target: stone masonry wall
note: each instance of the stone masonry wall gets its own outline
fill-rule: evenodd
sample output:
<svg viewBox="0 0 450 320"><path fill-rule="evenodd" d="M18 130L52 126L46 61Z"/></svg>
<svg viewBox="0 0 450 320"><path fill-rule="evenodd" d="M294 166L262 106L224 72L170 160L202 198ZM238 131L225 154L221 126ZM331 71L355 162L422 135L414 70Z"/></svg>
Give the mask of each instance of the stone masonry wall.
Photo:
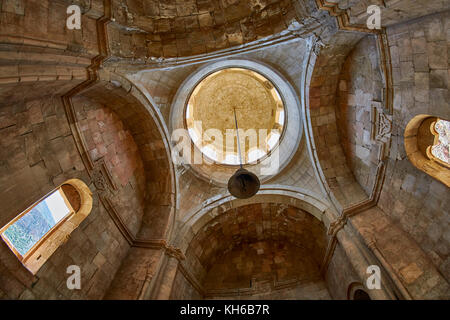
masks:
<svg viewBox="0 0 450 320"><path fill-rule="evenodd" d="M71 235L69 240L52 255L34 277L21 265L17 258L2 240L0 244L0 287L1 297L12 299L100 299L108 287L129 246L99 201L96 191L84 167L75 145L60 98L31 101L25 104L14 104L2 107L0 111L0 201L2 208L0 215L0 225L3 226L33 203L68 179L77 178L85 182L93 193L94 204L91 213ZM69 265L78 265L81 269L81 290L68 290L66 286L67 275L66 270Z"/></svg>
<svg viewBox="0 0 450 320"><path fill-rule="evenodd" d="M396 24L420 17L450 9L450 4L445 0L428 0L426 1L416 0L340 0L334 0L330 2L338 3L338 7L341 9L345 9L350 8L349 13L350 22L357 24L364 25L367 20L367 8L371 5L377 5L381 8L382 26L392 26Z"/></svg>
<svg viewBox="0 0 450 320"><path fill-rule="evenodd" d="M382 104L383 85L380 71L378 51L375 37L371 36L367 36L359 42L346 59L341 72L337 100L336 119L341 144L345 154L348 166L353 173L357 181L363 188L367 194L371 194L375 180L378 161L377 160L379 149L371 136L372 121L371 117L372 100Z"/></svg>
<svg viewBox="0 0 450 320"><path fill-rule="evenodd" d="M142 162L138 148L130 132L124 125L120 118L108 107L81 97L74 102L81 131L91 158L94 161L104 159L106 165L118 189L118 191L111 200L117 211L120 212L121 217L131 232L136 235L140 227L142 217L144 213L145 187L145 177L144 166Z"/></svg>
<svg viewBox="0 0 450 320"><path fill-rule="evenodd" d="M197 291L178 269L173 283L172 288L170 295L170 299L177 300L182 300L184 299L189 300L193 299L198 300L203 298L202 294Z"/></svg>
<svg viewBox="0 0 450 320"><path fill-rule="evenodd" d="M142 293L143 293L145 281L150 281L156 272L159 260L161 259L164 254L162 250L156 250L145 248L138 248L132 247L125 258L104 298L110 300L120 299L121 300L137 300Z"/></svg>
<svg viewBox="0 0 450 320"><path fill-rule="evenodd" d="M146 188L146 204L141 226L138 233L138 238L149 239L155 238L159 239L164 238L170 227L170 216L173 212L174 198L174 187L171 175L171 165L164 141L156 119L152 117L151 106L147 105L145 100L140 100L134 95L135 91L130 89L126 90L127 83L122 87L104 81L83 92L83 96L94 102L108 106L122 121L133 137L138 149L144 166ZM104 77L110 77L107 73Z"/></svg>
<svg viewBox="0 0 450 320"><path fill-rule="evenodd" d="M211 297L231 290L227 295L234 296L240 296L233 290L238 288L258 294L266 293L279 286L283 286L287 282L291 287L301 284L314 282L322 280L318 272L325 252L326 238L322 223L310 214L298 209L288 206L276 204L255 204L241 207L224 212L199 230L189 245L183 265ZM186 288L186 294L194 293L192 289ZM207 290L213 290L210 295ZM305 261L301 257L308 257ZM178 289L173 287L173 291Z"/></svg>
<svg viewBox="0 0 450 320"><path fill-rule="evenodd" d="M0 39L9 43L16 44L35 44L39 41L53 43L47 48L47 52L57 49L66 50L68 54L81 55L92 57L98 54L98 48L96 28L96 21L86 14L82 16L82 30L71 30L67 29L66 25L68 1L58 0L5 0L0 3Z"/></svg>
<svg viewBox="0 0 450 320"><path fill-rule="evenodd" d="M330 300L331 298L328 291L326 283L322 280L317 281L309 281L301 282L297 285L288 286L287 288L281 288L273 290L269 290L268 286L262 285L260 289L262 291L252 294L243 294L231 297L227 295L221 296L218 294L208 299L229 300L241 300L245 299L252 300L323 300Z"/></svg>
<svg viewBox="0 0 450 320"><path fill-rule="evenodd" d="M387 29L392 60L394 81L394 113L392 146L384 185L379 203L379 207L396 223L411 236L428 255L446 278L450 279L450 259L449 255L450 241L449 225L450 201L450 189L443 184L427 175L413 166L406 156L404 144L404 131L407 124L413 117L419 114L425 114L450 119L449 60L448 50L450 42L450 14L446 12L392 27Z"/></svg>
<svg viewBox="0 0 450 320"><path fill-rule="evenodd" d="M66 25L68 1L58 0L5 0L0 2L0 104L16 102L20 103L48 96L64 94L87 78L86 67L91 64L91 59L98 54L97 29L95 19L99 16L86 13L82 15L82 30L68 30Z"/></svg>
<svg viewBox="0 0 450 320"><path fill-rule="evenodd" d="M326 276L326 281L329 292L332 298L336 300L347 300L347 291L349 287L352 283L357 283L361 281L358 276L355 272L342 246L338 243L335 248L334 252L327 269Z"/></svg>
<svg viewBox="0 0 450 320"><path fill-rule="evenodd" d="M398 223L394 222L388 217L377 207L373 207L350 218L351 223L363 239L366 244L372 243L381 254L386 262L396 275L409 295L415 299L449 299L449 285L443 274L437 268L429 257L409 235L399 227ZM388 276L392 278L392 273Z"/></svg>
<svg viewBox="0 0 450 320"><path fill-rule="evenodd" d="M312 134L314 139L317 156L324 178L328 187L335 199L339 202L340 206L345 207L350 205L367 199L367 195L356 180L352 172L348 166L346 157L339 139L338 128L336 122L336 117L337 103L336 94L339 82L340 72L347 56L350 51L359 41L363 37L359 34L339 32L341 33L336 33L329 46L322 48L315 62L308 95L309 101L309 111L311 119Z"/></svg>

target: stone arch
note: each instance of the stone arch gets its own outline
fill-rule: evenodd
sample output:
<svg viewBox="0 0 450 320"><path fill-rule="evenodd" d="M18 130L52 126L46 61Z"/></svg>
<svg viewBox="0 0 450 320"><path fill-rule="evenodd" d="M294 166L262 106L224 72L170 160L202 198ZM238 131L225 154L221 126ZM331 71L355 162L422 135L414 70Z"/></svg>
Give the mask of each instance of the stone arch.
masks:
<svg viewBox="0 0 450 320"><path fill-rule="evenodd" d="M82 144L85 148L85 159L93 163L92 177L94 184L100 191L103 198L106 196L111 205L121 218L123 223L132 235L136 235L139 230L145 210L145 199L148 193L147 188L145 169L139 149L129 128L114 110L108 102L96 101L82 95L72 98L72 103L77 119Z"/></svg>
<svg viewBox="0 0 450 320"><path fill-rule="evenodd" d="M441 182L450 188L450 169L444 165L436 161L434 161L427 150L429 146L433 145L434 136L432 135L430 126L439 118L429 115L421 114L412 118L405 128L404 137L405 150L408 158L415 167Z"/></svg>
<svg viewBox="0 0 450 320"><path fill-rule="evenodd" d="M346 156L339 137L339 130L337 121L339 81L344 64L351 51L366 34L362 33L338 31L326 46L322 47L314 39L310 39L311 54L304 59L305 71L302 87L302 104L305 121L305 135L309 152L314 164L316 173L323 189L329 196L336 208L340 211L368 201L373 195L366 193L356 179L347 162Z"/></svg>
<svg viewBox="0 0 450 320"><path fill-rule="evenodd" d="M241 213L235 217L246 223L247 215L252 216L252 208L257 210L276 210L282 212L278 217L282 220L292 218L289 214L285 215L286 212L296 212L294 216L300 215L299 219L305 223L312 223L322 230L322 251L313 253L314 259L309 262L318 267L322 262L326 246L326 229L324 225L328 225L328 206L315 195L299 189L290 190L284 187L272 185L262 187L261 193L248 200L239 200L226 195L215 197L207 201L202 209L193 212L184 218L179 236L174 242L175 246L179 247L186 257L178 268L178 273L174 281L183 281L180 272L191 282L197 285L197 289L204 295L215 294L225 294L226 296L238 294L251 295L258 291L252 284L246 293L235 289L211 291L210 284L208 278L203 278L202 268L194 256L195 246L210 228L216 228L218 223L234 223L232 218L229 222L230 213L233 217L235 211ZM203 262L207 262L210 256L212 267L216 268L213 262L217 260L217 257L212 258L215 253L222 255L221 246L230 247L231 243L218 244L218 249L214 251L216 247L213 241ZM301 250L310 250L309 246L303 247L306 243L302 242L300 238L291 243L296 247L300 246ZM273 290L280 290L278 280L270 284ZM258 243L267 249L264 241L269 241L263 237ZM300 222L292 220L290 224L294 225ZM186 269L199 271L201 273L191 272ZM217 241L229 241L221 238ZM320 278L318 272L314 274ZM244 244L243 250L248 247ZM328 298L326 293L323 298ZM293 232L291 236L296 237ZM244 243L248 240L243 239ZM244 238L248 235L244 234Z"/></svg>
<svg viewBox="0 0 450 320"><path fill-rule="evenodd" d="M127 79L117 74L101 73L99 81L79 95L94 102L106 105L117 115L132 135L143 163L145 175L145 208L139 230L134 236L135 239L161 239L169 237L173 229L176 208L177 180L174 167L170 158L170 145L167 130L161 115L155 107L151 104L150 99ZM83 154L89 163L89 155Z"/></svg>
<svg viewBox="0 0 450 320"><path fill-rule="evenodd" d="M366 36L356 45L346 58L341 71L336 96L336 120L340 145L344 152L347 164L356 180L369 197L375 185L377 176L376 172L379 161L379 156L382 143L387 137L382 136L381 128L377 128L379 121L378 117L386 115L383 111L384 107L383 86L380 57L377 48L377 38L373 36Z"/></svg>
<svg viewBox="0 0 450 320"><path fill-rule="evenodd" d="M274 202L281 204L287 204L308 212L327 226L329 225L332 217L330 214L334 211L326 201L321 198L321 196L302 188L290 187L282 185L262 185L260 190L257 195L249 199L237 199L233 197L228 193L215 196L203 202L203 204L195 208L189 213L185 214L180 222L179 231L172 243L184 252L186 248L192 238L192 234L202 226L206 224L221 212L234 208L249 204Z"/></svg>

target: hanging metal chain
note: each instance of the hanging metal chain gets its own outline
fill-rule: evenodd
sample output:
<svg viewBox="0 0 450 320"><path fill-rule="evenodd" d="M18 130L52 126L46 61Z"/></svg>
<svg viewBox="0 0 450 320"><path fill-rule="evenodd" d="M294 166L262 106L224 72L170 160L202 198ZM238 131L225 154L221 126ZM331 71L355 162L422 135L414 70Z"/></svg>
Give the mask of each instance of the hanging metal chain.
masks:
<svg viewBox="0 0 450 320"><path fill-rule="evenodd" d="M236 113L236 109L234 106L233 111L234 109L235 127L236 125L237 140L239 156L240 165L241 169L243 167L242 163L242 159L240 143L239 132L237 118Z"/></svg>

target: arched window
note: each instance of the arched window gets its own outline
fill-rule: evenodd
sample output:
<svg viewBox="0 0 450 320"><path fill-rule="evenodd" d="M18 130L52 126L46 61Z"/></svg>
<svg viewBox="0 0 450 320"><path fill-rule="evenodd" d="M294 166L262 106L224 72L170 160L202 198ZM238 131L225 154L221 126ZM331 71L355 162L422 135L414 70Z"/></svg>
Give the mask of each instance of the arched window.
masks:
<svg viewBox="0 0 450 320"><path fill-rule="evenodd" d="M347 299L350 300L371 300L370 296L367 292L362 284L358 282L354 282L349 285L349 286L347 290Z"/></svg>
<svg viewBox="0 0 450 320"><path fill-rule="evenodd" d="M354 292L353 296L353 300L371 300L371 299L367 292L363 290L359 289L358 289Z"/></svg>
<svg viewBox="0 0 450 320"><path fill-rule="evenodd" d="M67 181L24 211L2 228L0 230L0 234L2 238L26 268L35 274L56 249L67 240L71 232L76 229L91 211L92 205L92 199L90 190L83 182L77 179L72 179Z"/></svg>
<svg viewBox="0 0 450 320"><path fill-rule="evenodd" d="M415 167L450 187L450 159L449 155L450 143L450 121L427 115L418 115L409 122L405 130L405 148L408 158Z"/></svg>

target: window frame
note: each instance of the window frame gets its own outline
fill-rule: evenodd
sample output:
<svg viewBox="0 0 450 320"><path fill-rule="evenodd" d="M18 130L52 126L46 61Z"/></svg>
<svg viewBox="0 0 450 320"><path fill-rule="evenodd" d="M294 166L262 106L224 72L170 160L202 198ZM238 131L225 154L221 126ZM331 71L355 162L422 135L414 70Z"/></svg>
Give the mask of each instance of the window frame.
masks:
<svg viewBox="0 0 450 320"><path fill-rule="evenodd" d="M419 144L419 142L423 136L423 133L419 131L423 123L429 119L433 119L430 124L438 119L442 119L441 117L425 114L418 114L411 119L406 126L403 134L404 138L404 146L407 157L413 166L433 178L441 182L448 187L450 187L450 172L449 168L435 161L427 155L427 149L433 142L431 141L426 144L426 148L422 150ZM427 136L428 134L433 138L432 134L427 128Z"/></svg>
<svg viewBox="0 0 450 320"><path fill-rule="evenodd" d="M3 240L14 253L16 255L20 262L25 263L33 254L49 237L52 234L63 224L71 217L76 213L63 190L61 185L34 203L4 226L0 230L0 235ZM31 211L36 206L56 192L60 193L66 205L70 211L57 223L40 238L24 255L20 254L15 247L4 233L8 228Z"/></svg>
<svg viewBox="0 0 450 320"><path fill-rule="evenodd" d="M13 219L0 229L2 233L12 224L29 212L35 206L49 196L60 189L64 190L64 185L69 185L75 188L80 197L80 206L75 213L71 204L69 208L70 213L68 213L52 228L22 257L10 242L2 236L1 238L19 261L24 268L32 274L36 275L42 266L48 261L58 248L65 244L69 240L71 235L88 216L91 212L93 207L93 201L92 192L87 184L82 180L76 178L72 178L55 187L49 192L24 210ZM69 200L64 192L65 199Z"/></svg>

